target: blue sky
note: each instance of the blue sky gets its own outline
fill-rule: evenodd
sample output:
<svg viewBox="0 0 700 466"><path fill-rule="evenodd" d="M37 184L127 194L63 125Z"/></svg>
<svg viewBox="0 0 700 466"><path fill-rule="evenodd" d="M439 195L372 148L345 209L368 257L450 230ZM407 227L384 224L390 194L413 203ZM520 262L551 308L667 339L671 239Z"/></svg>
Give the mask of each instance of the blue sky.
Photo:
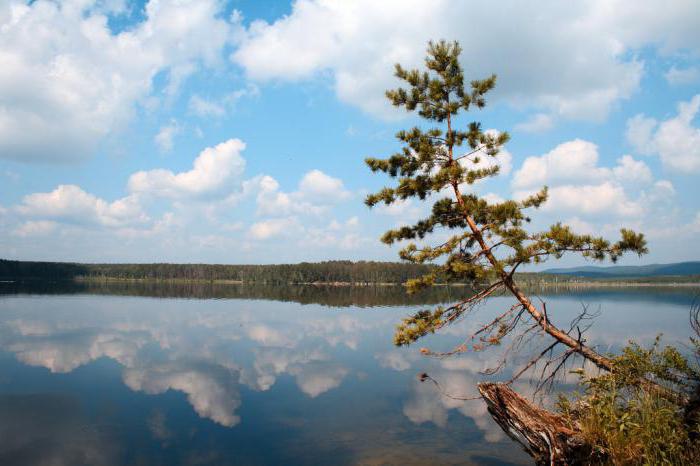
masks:
<svg viewBox="0 0 700 466"><path fill-rule="evenodd" d="M509 131L512 138L501 157L502 174L473 188L490 199L522 196L546 183L553 197L535 217L534 229L562 219L580 230L614 238L620 227L628 226L648 234L651 254L622 261L631 264L700 259L700 118L700 5L695 1L581 1L574 5L542 1L535 7L519 2L333 1L153 0L145 2L77 0L24 2L11 0L0 6L0 256L27 260L258 263L351 259L395 260L397 251L377 241L383 230L420 218L430 206L414 202L370 211L361 203L365 195L388 181L364 168L365 156L387 156L399 148L393 136L398 129L424 123L388 105L382 91L396 86L392 64L420 65L428 39L459 40L464 49L462 60L468 80L498 73L499 81L486 109L459 121L481 120L485 128ZM568 257L563 264L582 263Z"/></svg>

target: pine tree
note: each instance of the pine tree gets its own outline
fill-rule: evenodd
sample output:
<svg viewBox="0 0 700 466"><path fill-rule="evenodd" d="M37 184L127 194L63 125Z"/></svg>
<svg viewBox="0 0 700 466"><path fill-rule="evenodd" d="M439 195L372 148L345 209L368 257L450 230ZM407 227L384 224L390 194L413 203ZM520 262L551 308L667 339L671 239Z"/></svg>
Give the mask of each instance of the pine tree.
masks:
<svg viewBox="0 0 700 466"><path fill-rule="evenodd" d="M385 159L367 158L365 162L373 172L382 171L395 180L395 184L367 197L365 202L370 207L383 203L389 205L411 198L434 201L430 215L414 224L387 231L381 239L385 243L407 242L399 254L403 260L419 264L432 263L438 264L428 274L407 282L408 291L413 292L436 283L467 282L474 284L474 292L452 306L420 311L404 320L396 329L395 345L407 345L454 322L496 292L508 292L515 298L515 305L478 331L449 354L473 349L478 350L497 344L525 321L529 324L520 333L539 332L554 338L548 350L560 344L567 348L564 355L579 354L602 369L611 370L612 361L585 344L580 334L574 336L575 324L566 332L550 322L544 302L538 307L516 282L515 273L521 265L538 263L570 253L600 261L608 259L614 262L625 252L647 253L644 236L622 228L620 240L613 243L603 238L575 233L569 226L557 222L545 231L532 232L527 229L530 219L528 212L541 206L549 198L546 186L526 199L489 202L471 188L477 181L497 175L500 170L496 157L509 138L506 132L485 131L479 122L471 122L462 129L457 126L457 118L461 113L484 108L487 94L496 84L496 75L466 84L459 58L461 50L459 43L440 42L428 44L425 70L407 70L397 64L394 72L408 87L387 91L386 95L393 105L418 114L434 126L427 129L416 127L395 134L402 145L401 151ZM447 241L431 246L415 244L437 231L448 231L451 235ZM531 368L541 356L526 365L523 370Z"/></svg>

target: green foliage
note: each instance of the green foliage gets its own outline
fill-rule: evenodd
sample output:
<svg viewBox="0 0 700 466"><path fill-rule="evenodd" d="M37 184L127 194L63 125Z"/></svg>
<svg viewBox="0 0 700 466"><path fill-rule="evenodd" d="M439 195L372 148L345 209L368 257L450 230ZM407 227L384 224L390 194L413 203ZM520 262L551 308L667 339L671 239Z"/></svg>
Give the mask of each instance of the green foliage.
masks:
<svg viewBox="0 0 700 466"><path fill-rule="evenodd" d="M394 335L394 343L399 346L408 344L429 333L434 333L435 329L441 327L443 323L442 319L444 312L444 308L440 306L433 310L422 310L413 315L404 319L402 324Z"/></svg>
<svg viewBox="0 0 700 466"><path fill-rule="evenodd" d="M29 262L0 260L0 279L18 280L23 279L65 280L74 278L132 280L228 281L233 281L277 284L300 283L401 283L430 272L430 265L365 261L329 261L317 263L258 265L188 264L77 264L42 262Z"/></svg>
<svg viewBox="0 0 700 466"><path fill-rule="evenodd" d="M700 385L700 367L692 363L675 348L670 346L660 348L660 338L648 348L643 348L632 342L614 359L614 371L591 377L581 374L584 392L575 394L569 398L562 396L558 406L574 428L580 429L585 440L594 447L603 464L700 464L700 445L697 440L700 433L700 419L690 412L690 404L696 399ZM657 387L641 386L640 380L653 380L669 392L661 392ZM695 353L700 355L700 346L695 342Z"/></svg>
<svg viewBox="0 0 700 466"><path fill-rule="evenodd" d="M381 203L390 204L410 198L434 201L430 216L412 224L387 231L380 239L387 244L401 242L404 246L399 255L403 260L418 264L437 263L424 278L408 281L409 293L435 283L468 282L485 288L499 280L510 289L515 270L522 264L537 263L572 252L594 260L608 259L615 261L624 253L630 251L642 254L647 252L644 236L623 228L620 240L614 243L600 237L576 234L570 227L558 223L541 232L530 232L524 227L531 221L527 211L541 206L549 198L546 186L526 199L489 202L476 194L461 192L479 181L499 174L499 166L495 157L510 138L507 132L484 131L480 123L473 121L458 128L458 117L463 113L486 106L486 94L496 86L496 75L466 83L459 60L460 47L457 43L429 42L424 70L407 70L397 64L395 74L407 87L387 91L386 95L393 105L416 112L434 126L427 128L414 127L397 133L396 137L402 146L400 151L386 158L367 158L365 162L373 172L382 172L395 180L395 184L367 196L365 202L369 208ZM444 324L438 319L423 320L416 315L399 326L395 342L406 345ZM415 244L435 232L448 232L451 236L442 244L435 246ZM419 323L420 330L406 331Z"/></svg>

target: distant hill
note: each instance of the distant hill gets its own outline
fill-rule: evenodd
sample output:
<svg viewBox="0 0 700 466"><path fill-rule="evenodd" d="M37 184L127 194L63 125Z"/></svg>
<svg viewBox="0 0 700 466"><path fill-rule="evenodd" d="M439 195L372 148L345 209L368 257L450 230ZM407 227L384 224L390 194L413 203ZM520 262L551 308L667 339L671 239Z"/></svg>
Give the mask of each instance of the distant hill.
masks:
<svg viewBox="0 0 700 466"><path fill-rule="evenodd" d="M567 275L594 278L613 278L636 277L680 276L693 275L700 275L700 261L692 261L690 262L685 262L666 264L654 264L642 266L589 266L565 268L556 268L544 270L542 273L546 274Z"/></svg>

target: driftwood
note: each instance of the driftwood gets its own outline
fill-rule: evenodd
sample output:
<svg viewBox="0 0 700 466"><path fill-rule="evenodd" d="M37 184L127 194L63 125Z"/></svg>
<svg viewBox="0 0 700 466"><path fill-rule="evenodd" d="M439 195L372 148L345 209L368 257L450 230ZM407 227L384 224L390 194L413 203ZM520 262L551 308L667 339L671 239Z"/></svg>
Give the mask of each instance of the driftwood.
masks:
<svg viewBox="0 0 700 466"><path fill-rule="evenodd" d="M530 402L511 389L509 385L501 383L479 383L478 388L482 398L486 401L489 413L504 431L514 440L521 444L527 453L533 457L538 465L579 465L590 464L592 459L592 449L583 439L578 431L570 428L561 416L535 406Z"/></svg>

